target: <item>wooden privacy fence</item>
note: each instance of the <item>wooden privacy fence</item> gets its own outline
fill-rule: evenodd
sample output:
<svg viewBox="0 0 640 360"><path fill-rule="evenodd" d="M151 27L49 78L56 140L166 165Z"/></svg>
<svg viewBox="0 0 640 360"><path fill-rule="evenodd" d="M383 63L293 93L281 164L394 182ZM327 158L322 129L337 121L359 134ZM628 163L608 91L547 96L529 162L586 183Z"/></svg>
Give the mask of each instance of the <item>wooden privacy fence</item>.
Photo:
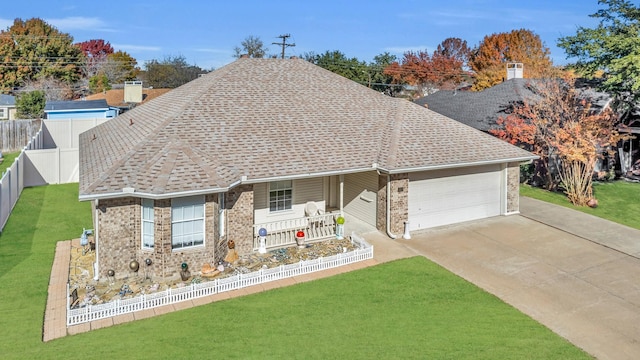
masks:
<svg viewBox="0 0 640 360"><path fill-rule="evenodd" d="M3 152L14 152L24 148L29 142L38 132L40 130L41 120L37 119L35 120L14 120L0 121L0 150Z"/></svg>

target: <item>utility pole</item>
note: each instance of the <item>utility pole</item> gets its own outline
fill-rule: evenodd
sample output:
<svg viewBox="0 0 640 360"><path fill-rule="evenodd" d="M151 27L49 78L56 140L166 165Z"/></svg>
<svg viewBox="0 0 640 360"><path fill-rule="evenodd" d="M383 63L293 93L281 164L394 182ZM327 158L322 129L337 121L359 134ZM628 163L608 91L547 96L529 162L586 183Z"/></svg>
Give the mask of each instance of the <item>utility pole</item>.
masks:
<svg viewBox="0 0 640 360"><path fill-rule="evenodd" d="M281 58L284 59L285 53L285 48L288 47L292 47L296 45L294 44L287 44L285 40L291 36L290 34L284 34L276 37L283 39L281 43L273 42L272 44L276 45L280 45L282 48L281 54Z"/></svg>

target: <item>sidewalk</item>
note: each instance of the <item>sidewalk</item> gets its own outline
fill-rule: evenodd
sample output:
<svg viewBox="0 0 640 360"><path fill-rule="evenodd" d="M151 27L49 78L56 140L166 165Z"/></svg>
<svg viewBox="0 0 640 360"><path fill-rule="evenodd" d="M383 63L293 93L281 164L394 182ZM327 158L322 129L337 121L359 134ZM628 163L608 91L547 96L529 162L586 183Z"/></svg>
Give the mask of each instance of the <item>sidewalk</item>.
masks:
<svg viewBox="0 0 640 360"><path fill-rule="evenodd" d="M636 258L640 258L640 230L635 229L588 214L577 211L561 206L526 197L520 197L520 215L571 234L620 252L627 254Z"/></svg>

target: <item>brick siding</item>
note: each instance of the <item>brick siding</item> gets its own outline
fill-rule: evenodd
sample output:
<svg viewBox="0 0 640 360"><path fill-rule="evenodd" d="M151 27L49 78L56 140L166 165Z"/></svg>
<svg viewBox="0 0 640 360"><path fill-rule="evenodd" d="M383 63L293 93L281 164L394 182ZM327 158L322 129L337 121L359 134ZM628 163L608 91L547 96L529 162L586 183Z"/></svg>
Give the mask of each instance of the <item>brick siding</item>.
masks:
<svg viewBox="0 0 640 360"><path fill-rule="evenodd" d="M193 273L198 272L205 263L215 264L227 254L216 254L220 241L218 230L218 213L217 194L205 195L205 239L204 246L177 250L172 250L171 239L171 199L154 200L154 249L143 249L141 245L141 199L132 197L118 199L100 200L98 208L103 210L98 211L98 235L99 277L105 280L108 270L114 270L116 278L121 278L135 276L147 276L153 279L158 278L167 279L178 278L183 261L188 264L189 270ZM129 264L134 260L138 261L140 267L137 273L131 270ZM145 259L151 259L152 265L146 265Z"/></svg>
<svg viewBox="0 0 640 360"><path fill-rule="evenodd" d="M253 252L253 245L254 205L254 196L253 185L241 185L229 191L228 193L226 206L227 210L227 219L229 239L235 241L235 248L239 255L247 254Z"/></svg>
<svg viewBox="0 0 640 360"><path fill-rule="evenodd" d="M390 206L390 220L391 224L390 229L394 235L401 236L404 231L404 224L408 219L408 185L409 187L408 173L394 174L390 176L391 201ZM379 175L378 180L377 205L377 214L376 225L379 231L386 232L386 224L387 208L386 206L387 192L386 188L387 184L387 175Z"/></svg>
<svg viewBox="0 0 640 360"><path fill-rule="evenodd" d="M507 205L506 214L514 213L519 211L519 197L520 175L520 170L519 163L509 163L507 170Z"/></svg>

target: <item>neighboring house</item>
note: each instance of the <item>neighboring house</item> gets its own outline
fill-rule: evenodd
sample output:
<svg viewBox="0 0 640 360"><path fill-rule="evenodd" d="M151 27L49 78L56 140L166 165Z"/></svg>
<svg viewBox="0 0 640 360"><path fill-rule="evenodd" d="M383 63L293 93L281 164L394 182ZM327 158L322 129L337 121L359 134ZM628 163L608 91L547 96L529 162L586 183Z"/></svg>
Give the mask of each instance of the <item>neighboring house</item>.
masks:
<svg viewBox="0 0 640 360"><path fill-rule="evenodd" d="M485 132L497 127L496 121L501 117L506 117L514 105L521 103L526 99L535 99L535 94L530 90L528 84L533 80L520 78L514 78L480 91L465 91L441 90L422 98L415 100L416 104L423 106L438 113Z"/></svg>
<svg viewBox="0 0 640 360"><path fill-rule="evenodd" d="M14 120L16 115L16 108L15 97L10 95L0 94L0 120Z"/></svg>
<svg viewBox="0 0 640 360"><path fill-rule="evenodd" d="M499 84L481 91L448 91L442 90L428 96L415 100L416 104L420 105L482 131L487 132L492 129L496 129L500 127L497 123L498 119L507 117L515 106L522 105L525 101L534 102L538 96L534 92L536 79L511 78ZM611 98L608 94L596 91L588 81L576 81L576 85L582 98L589 99L593 112L599 112L610 105ZM610 170L611 161L599 158L595 171L602 176ZM621 162L622 170L631 166L630 160L625 160L629 156L625 156ZM621 149L620 154L627 154Z"/></svg>
<svg viewBox="0 0 640 360"><path fill-rule="evenodd" d="M448 117L485 132L498 127L496 121L507 116L512 111L513 107L521 104L526 101L535 102L538 96L532 90L537 79L512 78L499 84L481 91L464 91L442 90L416 100L415 103ZM609 105L611 98L608 94L595 91L587 81L577 81L575 86L579 89L581 98L589 99L591 103L591 109L598 112Z"/></svg>
<svg viewBox="0 0 640 360"><path fill-rule="evenodd" d="M519 212L519 163L536 158L533 154L405 100L389 97L300 59L241 59L203 76L81 134L79 199L92 202L97 250L96 278L105 278L111 269L119 277L133 274L128 265L135 260L143 266L150 277L177 277L183 262L195 270L208 263L213 264L224 259L231 239L240 255L257 251L259 229L266 228L268 249L295 244L294 232L305 229L308 240L334 237L335 218L342 212L392 236L402 236L406 225L411 231L494 216Z"/></svg>
<svg viewBox="0 0 640 360"><path fill-rule="evenodd" d="M115 118L119 113L119 109L109 106L106 101L104 99L100 100L61 101L47 101L44 110L47 119L79 119L102 118Z"/></svg>
<svg viewBox="0 0 640 360"><path fill-rule="evenodd" d="M144 104L157 97L171 90L172 89L160 89L144 88L140 87L140 101L125 101L129 100L125 95L125 88L113 89L98 93L86 96L85 100L97 100L102 99L106 100L107 104L112 107L119 108L121 113L127 111L140 104Z"/></svg>

